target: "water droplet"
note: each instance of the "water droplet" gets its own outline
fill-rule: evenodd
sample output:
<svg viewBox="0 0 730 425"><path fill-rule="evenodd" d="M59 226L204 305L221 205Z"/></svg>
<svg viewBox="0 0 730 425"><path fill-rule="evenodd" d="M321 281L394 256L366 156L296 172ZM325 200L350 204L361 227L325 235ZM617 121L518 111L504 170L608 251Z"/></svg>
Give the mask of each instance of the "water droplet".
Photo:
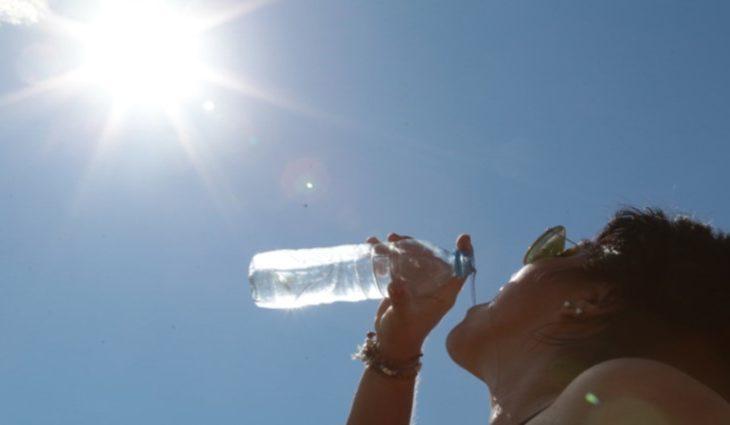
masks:
<svg viewBox="0 0 730 425"><path fill-rule="evenodd" d="M311 189L310 190L314 188L314 184L310 181L308 181L307 183L306 181L305 187L306 185L307 189Z"/></svg>

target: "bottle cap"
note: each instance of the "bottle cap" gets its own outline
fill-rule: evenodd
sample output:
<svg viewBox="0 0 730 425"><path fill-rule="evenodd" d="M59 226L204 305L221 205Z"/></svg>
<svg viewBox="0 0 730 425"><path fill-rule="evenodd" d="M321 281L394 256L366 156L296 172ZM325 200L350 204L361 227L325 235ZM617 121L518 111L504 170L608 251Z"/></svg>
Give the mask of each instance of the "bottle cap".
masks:
<svg viewBox="0 0 730 425"><path fill-rule="evenodd" d="M471 274L476 272L474 265L474 254L463 250L457 250L455 255L456 259L455 264L455 276L460 277L466 277Z"/></svg>

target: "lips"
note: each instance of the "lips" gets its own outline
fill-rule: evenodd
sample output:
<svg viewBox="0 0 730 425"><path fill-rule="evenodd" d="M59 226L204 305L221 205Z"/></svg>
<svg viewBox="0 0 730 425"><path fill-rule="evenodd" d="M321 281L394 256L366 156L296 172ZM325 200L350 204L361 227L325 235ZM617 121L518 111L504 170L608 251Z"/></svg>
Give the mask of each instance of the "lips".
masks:
<svg viewBox="0 0 730 425"><path fill-rule="evenodd" d="M491 301L483 303L479 304L478 304L468 309L467 314L467 315L477 310L481 310L489 307L489 305L493 302Z"/></svg>

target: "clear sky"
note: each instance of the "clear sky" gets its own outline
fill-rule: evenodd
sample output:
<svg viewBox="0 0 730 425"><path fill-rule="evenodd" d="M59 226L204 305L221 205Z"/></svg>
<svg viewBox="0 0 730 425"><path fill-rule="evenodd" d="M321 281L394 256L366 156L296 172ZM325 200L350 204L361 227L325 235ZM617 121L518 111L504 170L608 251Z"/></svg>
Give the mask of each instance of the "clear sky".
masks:
<svg viewBox="0 0 730 425"><path fill-rule="evenodd" d="M343 303L291 311L257 309L251 300L246 273L254 252L353 243L396 230L449 248L460 232L471 232L476 251L478 300L487 301L518 267L525 249L544 228L563 223L572 239L592 237L620 205L657 206L730 230L730 200L728 196L730 141L730 3L723 1L521 1L399 2L387 1L169 2L170 7L198 17L230 11L189 44L172 43L162 50L183 56L196 49L198 61L227 78L185 74L194 65L165 70L167 53L153 53L123 75L98 74L70 80L56 78L88 61L89 42L101 42L98 57L125 68L138 57L115 44L137 37L158 16L145 2L112 17L124 36L112 42L99 35L72 37L69 22L90 22L104 9L87 1L0 1L0 270L0 422L6 424L343 424L363 366L349 358L371 326L377 302ZM427 341L417 405L419 425L487 423L489 415L487 388L451 362L444 348L445 334L462 318L471 301L467 290ZM143 78L162 69L164 76L151 84ZM154 92L161 86L171 88L175 95ZM118 82L141 70L138 80Z"/></svg>

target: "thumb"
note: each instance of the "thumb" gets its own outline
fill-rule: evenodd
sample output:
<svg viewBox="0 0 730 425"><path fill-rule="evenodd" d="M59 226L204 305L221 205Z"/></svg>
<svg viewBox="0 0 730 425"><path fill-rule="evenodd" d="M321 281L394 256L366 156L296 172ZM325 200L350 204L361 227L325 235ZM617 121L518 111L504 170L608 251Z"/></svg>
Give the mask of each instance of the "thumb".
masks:
<svg viewBox="0 0 730 425"><path fill-rule="evenodd" d="M468 277L453 277L443 285L437 289L434 295L438 297L443 297L455 300L458 294L468 278Z"/></svg>

